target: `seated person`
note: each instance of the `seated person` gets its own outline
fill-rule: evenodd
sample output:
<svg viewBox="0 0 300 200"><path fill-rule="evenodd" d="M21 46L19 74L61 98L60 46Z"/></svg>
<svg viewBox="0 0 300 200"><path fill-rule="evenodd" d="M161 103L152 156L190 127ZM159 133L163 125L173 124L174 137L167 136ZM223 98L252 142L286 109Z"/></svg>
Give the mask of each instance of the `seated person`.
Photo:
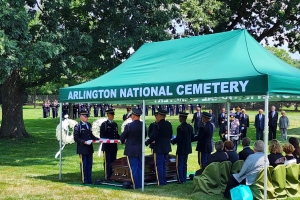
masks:
<svg viewBox="0 0 300 200"><path fill-rule="evenodd" d="M255 153L248 156L248 157L245 161L240 172L236 174L233 174L229 177L227 185L225 190L224 193L225 198L229 198L231 197L230 192L231 189L239 185L239 184L252 185L255 181L259 172L264 168L264 142L260 140L257 140L254 144L254 151Z"/></svg>
<svg viewBox="0 0 300 200"><path fill-rule="evenodd" d="M300 148L298 139L294 137L290 137L289 139L289 143L293 145L295 149L293 153L293 154L297 161L297 163L300 163Z"/></svg>
<svg viewBox="0 0 300 200"><path fill-rule="evenodd" d="M231 141L225 141L224 144L224 149L225 151L228 155L228 160L232 162L232 164L239 160L239 156L238 155L234 149L234 143Z"/></svg>
<svg viewBox="0 0 300 200"><path fill-rule="evenodd" d="M284 164L285 160L284 156L282 154L282 148L278 140L274 139L272 140L271 140L269 145L269 149L270 155L269 153L268 158L270 165L274 167L274 168L279 164Z"/></svg>
<svg viewBox="0 0 300 200"><path fill-rule="evenodd" d="M207 162L203 168L199 170L196 171L195 175L201 175L203 171L210 163L215 162L222 162L227 160L228 159L228 155L223 151L224 147L224 145L222 141L220 140L216 142L215 145L216 152L212 154L209 155Z"/></svg>
<svg viewBox="0 0 300 200"><path fill-rule="evenodd" d="M289 143L286 143L285 145L284 143L283 150L285 153L286 154L285 159L284 165L286 165L295 163L296 165L297 161L296 159L293 155L293 153L295 149L293 145Z"/></svg>
<svg viewBox="0 0 300 200"><path fill-rule="evenodd" d="M243 150L239 152L239 160L244 160L244 162L249 155L254 153L254 152L250 147L251 139L248 137L244 137L242 141Z"/></svg>

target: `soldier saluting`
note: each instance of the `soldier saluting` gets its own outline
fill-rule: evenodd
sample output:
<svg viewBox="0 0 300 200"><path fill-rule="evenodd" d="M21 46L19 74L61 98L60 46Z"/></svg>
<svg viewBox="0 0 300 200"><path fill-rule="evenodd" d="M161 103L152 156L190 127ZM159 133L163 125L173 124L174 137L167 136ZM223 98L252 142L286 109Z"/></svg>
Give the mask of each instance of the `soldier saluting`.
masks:
<svg viewBox="0 0 300 200"><path fill-rule="evenodd" d="M108 120L102 123L100 127L100 138L105 139L120 139L120 135L118 133L118 127L117 123L113 121L115 113L113 109L109 109L107 110L106 111ZM105 180L109 180L112 174L112 169L111 165L116 159L118 148L117 149L117 144L107 144L103 143L102 148L103 153L104 151L104 162Z"/></svg>

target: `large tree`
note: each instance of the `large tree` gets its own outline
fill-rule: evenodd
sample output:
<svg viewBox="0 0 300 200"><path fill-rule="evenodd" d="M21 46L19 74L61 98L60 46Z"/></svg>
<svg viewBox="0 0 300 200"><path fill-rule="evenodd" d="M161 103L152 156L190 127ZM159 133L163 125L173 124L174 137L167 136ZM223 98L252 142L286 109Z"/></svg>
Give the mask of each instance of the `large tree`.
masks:
<svg viewBox="0 0 300 200"><path fill-rule="evenodd" d="M0 5L0 78L2 97L2 122L0 132L0 138L14 138L18 139L31 136L25 130L22 109L22 95L25 89L44 85L50 82L55 83L66 79L70 85L99 76L115 67L130 55L127 51L131 48L137 49L145 42L165 40L171 38L166 30L171 19L176 17L176 1L164 0L120 0L108 1L86 0L53 0L49 1L39 0L1 0Z"/></svg>
<svg viewBox="0 0 300 200"><path fill-rule="evenodd" d="M228 31L241 28L247 29L250 34L259 42L265 39L268 42L267 38L272 36L275 46L281 46L286 42L291 52L300 51L300 0L283 0L279 1L261 0L185 0L180 6L182 17L177 21L186 25L185 35L200 35Z"/></svg>

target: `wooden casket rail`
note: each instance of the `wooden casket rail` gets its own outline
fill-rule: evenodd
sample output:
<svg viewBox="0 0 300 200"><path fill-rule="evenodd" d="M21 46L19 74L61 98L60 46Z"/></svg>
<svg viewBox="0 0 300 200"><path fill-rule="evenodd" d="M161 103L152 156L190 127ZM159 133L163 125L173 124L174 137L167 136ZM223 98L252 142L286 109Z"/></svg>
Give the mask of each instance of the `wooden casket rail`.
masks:
<svg viewBox="0 0 300 200"><path fill-rule="evenodd" d="M131 182L131 176L126 157L122 157L114 161L111 165L113 169L113 173L110 179L111 180L119 182ZM145 156L145 175L144 179L146 183L147 182L156 181L156 171L154 165L154 160L153 155L147 155L149 156ZM169 155L169 157L166 163L166 178L169 179L173 179L176 175L176 156L172 155Z"/></svg>

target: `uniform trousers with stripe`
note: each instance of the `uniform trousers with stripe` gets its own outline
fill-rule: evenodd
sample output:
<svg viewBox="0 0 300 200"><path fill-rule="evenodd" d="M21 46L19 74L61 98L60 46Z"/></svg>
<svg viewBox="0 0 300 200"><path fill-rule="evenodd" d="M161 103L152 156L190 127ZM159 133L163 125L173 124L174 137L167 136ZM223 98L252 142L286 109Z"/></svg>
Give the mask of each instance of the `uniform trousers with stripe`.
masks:
<svg viewBox="0 0 300 200"><path fill-rule="evenodd" d="M166 161L168 158L168 153L164 154L161 154L155 153L154 156L155 161L156 173L158 184L159 185L166 185Z"/></svg>
<svg viewBox="0 0 300 200"><path fill-rule="evenodd" d="M176 158L177 164L176 162L177 172L177 176L179 183L184 183L186 182L187 174L187 166L188 154L186 155L177 155L177 160Z"/></svg>
<svg viewBox="0 0 300 200"><path fill-rule="evenodd" d="M105 175L105 179L108 180L109 180L112 174L112 169L111 164L116 160L117 152L118 151L104 151L104 163Z"/></svg>
<svg viewBox="0 0 300 200"><path fill-rule="evenodd" d="M90 183L92 183L92 168L93 158L93 154L79 154L80 159L81 163L80 167L81 169L82 182L85 184Z"/></svg>
<svg viewBox="0 0 300 200"><path fill-rule="evenodd" d="M206 165L208 158L211 153L207 153L198 151L198 163L200 167L200 169L204 167Z"/></svg>
<svg viewBox="0 0 300 200"><path fill-rule="evenodd" d="M135 189L142 188L142 157L131 157L127 156L128 165L130 169L131 173L131 179L133 184L133 188Z"/></svg>

